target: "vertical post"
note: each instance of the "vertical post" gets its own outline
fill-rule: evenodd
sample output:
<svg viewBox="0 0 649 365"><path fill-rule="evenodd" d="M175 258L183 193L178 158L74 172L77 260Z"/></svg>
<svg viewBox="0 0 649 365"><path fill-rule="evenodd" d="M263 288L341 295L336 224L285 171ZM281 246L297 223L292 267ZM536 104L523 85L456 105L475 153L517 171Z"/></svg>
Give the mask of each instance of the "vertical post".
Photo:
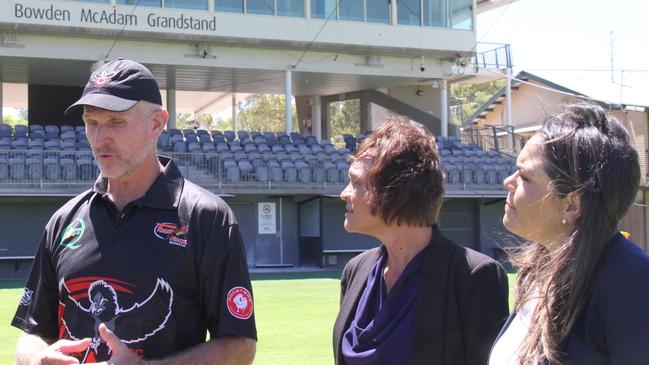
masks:
<svg viewBox="0 0 649 365"><path fill-rule="evenodd" d="M285 73L285 125L286 133L289 134L292 132L292 70L286 70Z"/></svg>
<svg viewBox="0 0 649 365"><path fill-rule="evenodd" d="M448 137L448 89L447 91L448 85L446 79L442 79L440 83L440 112L441 134L444 137Z"/></svg>
<svg viewBox="0 0 649 365"><path fill-rule="evenodd" d="M236 129L237 111L237 102L236 93L233 92L231 95L232 101L232 130L234 131L238 130Z"/></svg>
<svg viewBox="0 0 649 365"><path fill-rule="evenodd" d="M283 201L282 197L279 197L279 220L280 228L279 232L280 254L280 264L283 265L284 263L284 252L283 227Z"/></svg>
<svg viewBox="0 0 649 365"><path fill-rule="evenodd" d="M320 104L320 108L321 112L320 117L320 122L321 138L329 139L330 137L329 131L330 109L329 110L330 102L326 97L323 101L323 97L318 97Z"/></svg>
<svg viewBox="0 0 649 365"><path fill-rule="evenodd" d="M322 128L321 105L321 96L312 96L312 132L320 142L322 139Z"/></svg>
<svg viewBox="0 0 649 365"><path fill-rule="evenodd" d="M4 106L3 99L3 84L1 80L0 83L0 124L4 123L3 122L3 104Z"/></svg>
<svg viewBox="0 0 649 365"><path fill-rule="evenodd" d="M176 98L175 89L167 89L166 100L167 98L167 110L169 114L169 118L167 124L167 129L176 128Z"/></svg>
<svg viewBox="0 0 649 365"><path fill-rule="evenodd" d="M507 78L506 83L506 89L505 112L505 125L509 128L507 128L509 135L508 142L511 149L513 153L516 153L516 149L514 145L514 131L512 125L512 113L511 92L512 68L506 68L505 73Z"/></svg>
<svg viewBox="0 0 649 365"><path fill-rule="evenodd" d="M390 3L390 13L391 23L392 25L396 25L398 24L397 9L397 1L395 0L391 0Z"/></svg>

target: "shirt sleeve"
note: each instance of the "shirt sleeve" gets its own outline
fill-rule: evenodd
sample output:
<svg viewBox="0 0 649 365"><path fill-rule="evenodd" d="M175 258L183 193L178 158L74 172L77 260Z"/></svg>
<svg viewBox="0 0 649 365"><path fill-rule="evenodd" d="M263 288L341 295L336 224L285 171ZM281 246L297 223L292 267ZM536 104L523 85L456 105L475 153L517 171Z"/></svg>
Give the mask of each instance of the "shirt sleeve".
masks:
<svg viewBox="0 0 649 365"><path fill-rule="evenodd" d="M52 259L48 249L47 240L48 235L44 233L33 262L30 274L11 324L27 333L36 335L42 338L55 339L59 337L58 312L59 301L58 292L58 285Z"/></svg>
<svg viewBox="0 0 649 365"><path fill-rule="evenodd" d="M238 224L231 224L225 227L213 229L209 242L204 249L199 268L200 272L202 305L207 314L207 327L212 338L216 338L224 336L236 336L257 339L254 312L254 303L243 241Z"/></svg>

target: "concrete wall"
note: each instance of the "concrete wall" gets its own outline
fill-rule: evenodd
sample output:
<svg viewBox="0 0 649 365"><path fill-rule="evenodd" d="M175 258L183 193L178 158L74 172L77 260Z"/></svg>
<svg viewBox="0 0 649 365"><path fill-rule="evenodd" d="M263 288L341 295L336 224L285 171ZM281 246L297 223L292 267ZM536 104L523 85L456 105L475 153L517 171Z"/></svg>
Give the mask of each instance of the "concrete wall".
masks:
<svg viewBox="0 0 649 365"><path fill-rule="evenodd" d="M0 256L4 257L11 256L33 256L39 243L45 227L51 215L70 198L64 197L0 197L0 245ZM31 266L31 261L12 261L0 260L0 277L15 276L25 276Z"/></svg>

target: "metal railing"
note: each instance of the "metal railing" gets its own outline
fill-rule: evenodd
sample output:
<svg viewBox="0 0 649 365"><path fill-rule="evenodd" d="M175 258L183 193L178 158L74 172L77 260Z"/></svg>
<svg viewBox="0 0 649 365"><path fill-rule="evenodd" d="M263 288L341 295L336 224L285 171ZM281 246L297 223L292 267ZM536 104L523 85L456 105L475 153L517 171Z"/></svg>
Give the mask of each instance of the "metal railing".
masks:
<svg viewBox="0 0 649 365"><path fill-rule="evenodd" d="M510 44L490 43L479 42L477 46L475 54L471 58L469 62L476 67L485 68L496 68L501 69L508 68L512 69L512 61L511 46Z"/></svg>
<svg viewBox="0 0 649 365"><path fill-rule="evenodd" d="M185 178L215 193L230 194L238 193L339 194L348 182L348 164L344 155L334 154L326 155L227 153L161 153L173 158ZM99 171L90 151L40 150L0 150L0 194L39 195L73 195L90 187L97 178ZM485 162L473 158L452 156L444 159L443 167L446 177L447 191L486 190L494 191L501 189L500 180L502 159L496 158ZM479 165L493 166L494 173L489 171Z"/></svg>
<svg viewBox="0 0 649 365"><path fill-rule="evenodd" d="M516 157L527 141L528 138L515 133L513 126L493 125L486 125L484 126L474 126L462 128L460 133L461 142L465 144L476 144L482 149L488 151L495 151L511 157Z"/></svg>

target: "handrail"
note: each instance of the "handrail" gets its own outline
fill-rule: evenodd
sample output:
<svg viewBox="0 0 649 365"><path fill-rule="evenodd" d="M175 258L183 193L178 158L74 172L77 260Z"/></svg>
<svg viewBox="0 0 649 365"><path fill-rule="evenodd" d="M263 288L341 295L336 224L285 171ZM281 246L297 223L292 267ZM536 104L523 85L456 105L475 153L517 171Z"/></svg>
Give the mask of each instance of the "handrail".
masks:
<svg viewBox="0 0 649 365"><path fill-rule="evenodd" d="M477 44L475 53L470 59L469 63L476 67L485 68L495 68L500 69L507 68L511 69L513 66L512 61L511 46L510 44L488 43L481 42ZM489 48L485 50L480 50L480 48ZM482 45L486 45L486 47L481 47ZM494 46L496 47L489 47Z"/></svg>

